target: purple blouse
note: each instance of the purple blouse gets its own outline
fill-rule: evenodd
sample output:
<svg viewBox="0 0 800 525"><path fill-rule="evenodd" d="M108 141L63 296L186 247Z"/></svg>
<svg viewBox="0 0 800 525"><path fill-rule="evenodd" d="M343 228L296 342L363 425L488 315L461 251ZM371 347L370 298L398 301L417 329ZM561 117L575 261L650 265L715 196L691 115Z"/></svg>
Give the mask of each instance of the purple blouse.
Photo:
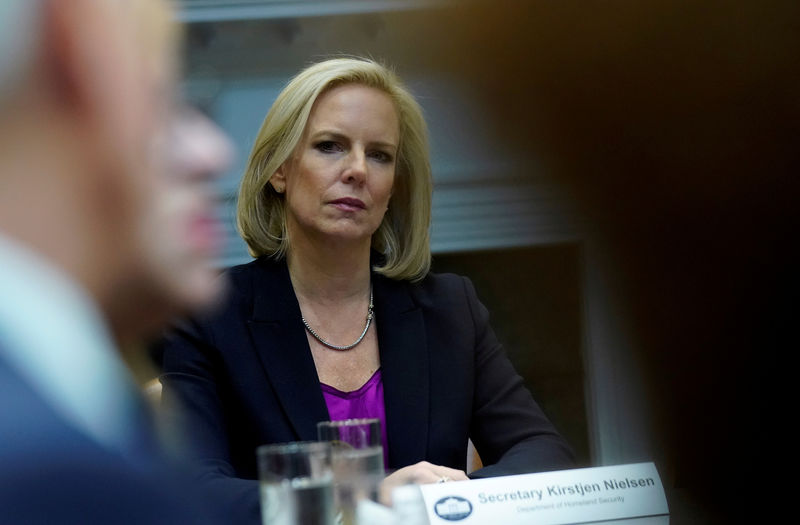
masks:
<svg viewBox="0 0 800 525"><path fill-rule="evenodd" d="M380 367L363 386L353 392L343 392L324 383L320 383L331 421L365 418L376 418L380 420L382 445L384 458L384 465L388 465L388 453L383 385Z"/></svg>

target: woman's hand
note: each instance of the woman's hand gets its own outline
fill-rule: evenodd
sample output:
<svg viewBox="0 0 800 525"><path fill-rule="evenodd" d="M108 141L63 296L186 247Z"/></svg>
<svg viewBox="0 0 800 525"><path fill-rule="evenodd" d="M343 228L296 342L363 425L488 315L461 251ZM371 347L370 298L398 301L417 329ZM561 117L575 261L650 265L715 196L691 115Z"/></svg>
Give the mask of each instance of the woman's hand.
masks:
<svg viewBox="0 0 800 525"><path fill-rule="evenodd" d="M408 466L398 470L386 477L381 484L379 492L379 498L381 503L387 506L391 506L391 496L392 490L396 487L410 483L421 484L451 481L459 481L468 479L467 475L463 471L442 466L432 464L426 461L422 461L413 465Z"/></svg>

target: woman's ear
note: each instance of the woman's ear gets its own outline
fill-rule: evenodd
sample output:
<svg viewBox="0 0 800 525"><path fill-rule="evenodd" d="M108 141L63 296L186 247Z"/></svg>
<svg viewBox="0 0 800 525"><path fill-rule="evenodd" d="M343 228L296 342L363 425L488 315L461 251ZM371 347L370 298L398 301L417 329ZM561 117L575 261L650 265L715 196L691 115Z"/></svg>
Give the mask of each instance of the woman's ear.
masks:
<svg viewBox="0 0 800 525"><path fill-rule="evenodd" d="M282 194L285 192L286 186L286 180L285 173L286 169L283 163L270 178L269 183L277 193Z"/></svg>

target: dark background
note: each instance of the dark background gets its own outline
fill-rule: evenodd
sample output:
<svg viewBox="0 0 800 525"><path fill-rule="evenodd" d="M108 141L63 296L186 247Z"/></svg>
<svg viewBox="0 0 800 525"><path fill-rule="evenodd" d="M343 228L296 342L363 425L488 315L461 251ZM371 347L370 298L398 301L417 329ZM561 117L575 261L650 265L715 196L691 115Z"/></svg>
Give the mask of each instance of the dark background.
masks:
<svg viewBox="0 0 800 525"><path fill-rule="evenodd" d="M664 445L670 491L678 491L697 508L696 523L765 522L784 512L774 485L797 451L794 436L794 359L796 344L798 181L800 162L800 2L712 1L609 1L513 2L500 0L467 5L447 20L450 37L433 47L427 58L445 65L480 92L495 116L493 132L522 151L534 147L549 172L571 188L591 228L587 235L604 248L618 275L617 292L623 299L637 359L644 364L643 376L654 396L651 411Z"/></svg>

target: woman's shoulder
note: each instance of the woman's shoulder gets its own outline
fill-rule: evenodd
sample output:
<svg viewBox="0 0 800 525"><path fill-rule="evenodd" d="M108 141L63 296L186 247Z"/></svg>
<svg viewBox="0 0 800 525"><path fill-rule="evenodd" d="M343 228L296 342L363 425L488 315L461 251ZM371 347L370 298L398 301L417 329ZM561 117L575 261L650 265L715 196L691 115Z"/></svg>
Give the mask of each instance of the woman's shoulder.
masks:
<svg viewBox="0 0 800 525"><path fill-rule="evenodd" d="M223 273L241 275L266 270L278 268L286 263L283 259L277 259L266 256L262 256L243 263L233 265L225 269Z"/></svg>
<svg viewBox="0 0 800 525"><path fill-rule="evenodd" d="M411 284L417 284L424 288L453 287L463 286L466 277L458 274L446 272L446 273L429 272L423 279Z"/></svg>
<svg viewBox="0 0 800 525"><path fill-rule="evenodd" d="M469 279L464 276L452 273L443 273L429 272L422 280L414 282L408 282L408 286L411 293L418 302L427 303L438 303L454 301L462 302L467 297L474 295L474 289Z"/></svg>
<svg viewBox="0 0 800 525"><path fill-rule="evenodd" d="M240 291L247 291L252 289L254 280L259 279L270 279L273 275L277 276L283 267L285 269L285 261L263 256L248 262L228 267L223 271L222 277L228 280L229 286L235 290Z"/></svg>
<svg viewBox="0 0 800 525"><path fill-rule="evenodd" d="M225 280L225 292L217 305L206 312L205 318L214 319L242 308L251 309L254 298L266 285L269 289L274 288L270 284L280 279L281 267L285 268L285 262L262 257L245 263L228 267L221 272L220 279Z"/></svg>
<svg viewBox="0 0 800 525"><path fill-rule="evenodd" d="M450 326L462 330L466 327L473 326L476 314L482 311L481 305L471 281L468 277L452 273L442 273L430 272L422 280L414 282L405 281L405 285L412 304L419 308L428 321L435 325L439 323L446 323L439 326Z"/></svg>

